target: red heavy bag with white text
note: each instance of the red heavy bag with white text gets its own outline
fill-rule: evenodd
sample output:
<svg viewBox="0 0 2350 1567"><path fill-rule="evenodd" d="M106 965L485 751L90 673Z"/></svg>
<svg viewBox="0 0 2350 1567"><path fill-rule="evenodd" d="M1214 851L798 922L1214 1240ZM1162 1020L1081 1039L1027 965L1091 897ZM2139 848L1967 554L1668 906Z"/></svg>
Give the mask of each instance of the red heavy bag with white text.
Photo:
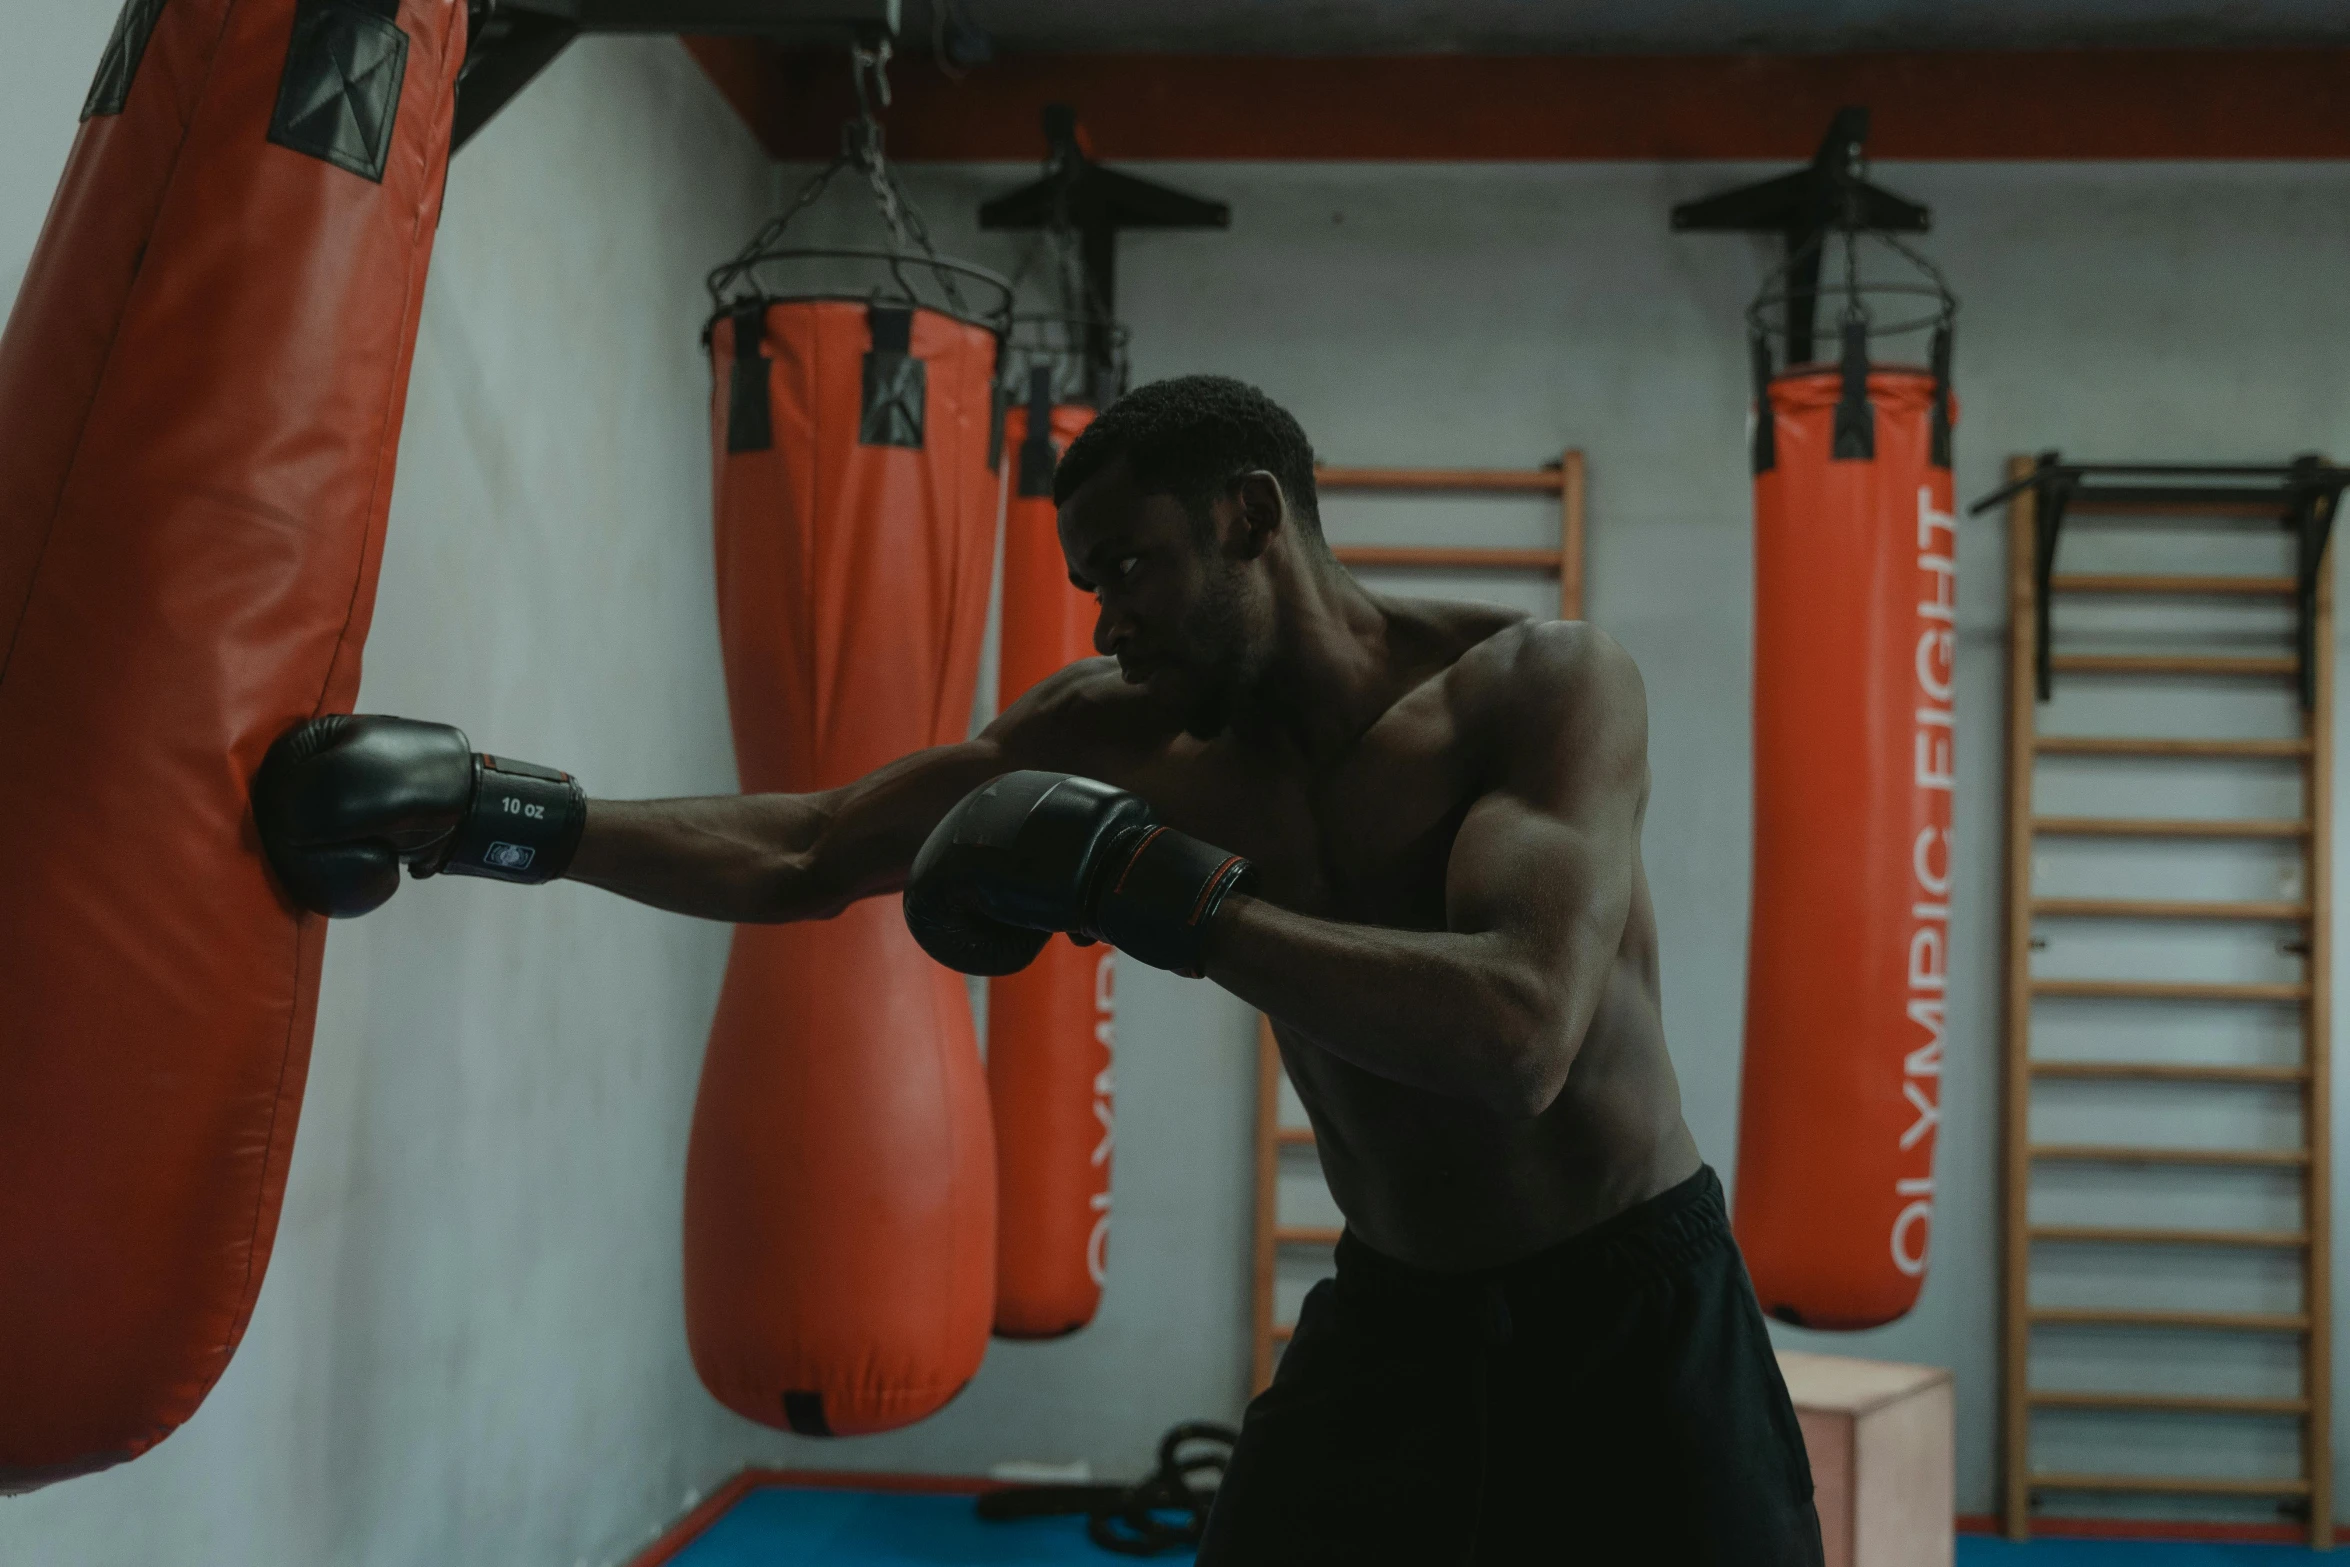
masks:
<svg viewBox="0 0 2350 1567"><path fill-rule="evenodd" d="M1107 945L1083 946L1056 935L1027 969L989 981L987 1074L996 1132L998 1183L998 1251L994 1331L1007 1339L1051 1338L1072 1332L1090 1322L1099 1305L1107 1257L1113 1122L1114 955ZM1037 682L1093 652L1094 601L1072 585L1059 543L1051 491L1056 456L1094 419L1091 407L1052 404L1047 394L1009 412L999 706L1008 707Z"/></svg>
<svg viewBox="0 0 2350 1567"><path fill-rule="evenodd" d="M964 977L935 964L915 944L895 895L861 900L830 920L738 927L703 1068L687 1164L684 1262L688 1346L705 1387L740 1415L807 1434L858 1434L903 1426L938 1409L974 1375L987 1346L994 1275L995 1167L988 1108ZM800 299L751 305L713 325L718 613L741 786L747 792L810 792L836 788L913 751L967 738L993 566L997 489L990 447L996 341L992 332L934 311Z"/></svg>
<svg viewBox="0 0 2350 1567"><path fill-rule="evenodd" d="M25 1488L133 1458L185 1422L221 1374L250 1317L274 1237L309 1052L324 920L298 914L272 887L249 820L247 786L271 740L297 720L349 707L359 678L421 297L446 168L455 78L465 45L465 0L128 0L89 95L81 128L0 347L0 1491Z"/></svg>
<svg viewBox="0 0 2350 1567"><path fill-rule="evenodd" d="M1754 864L1735 1229L1763 1308L1781 1319L1823 1329L1861 1329L1898 1318L1915 1304L1927 1267L1946 1004L1952 850L1955 546L1947 389L1926 373L1856 363L1776 377L1757 434L1754 713Z"/></svg>

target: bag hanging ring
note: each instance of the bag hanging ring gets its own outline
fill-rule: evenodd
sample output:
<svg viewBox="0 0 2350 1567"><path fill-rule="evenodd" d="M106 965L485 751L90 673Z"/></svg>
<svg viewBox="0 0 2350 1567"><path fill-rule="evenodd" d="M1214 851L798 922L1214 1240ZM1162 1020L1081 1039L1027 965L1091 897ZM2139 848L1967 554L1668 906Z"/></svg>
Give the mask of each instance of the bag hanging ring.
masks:
<svg viewBox="0 0 2350 1567"><path fill-rule="evenodd" d="M1014 314L1003 358L1003 386L1015 393L1014 401L1023 400L1030 370L1050 366L1056 401L1088 401L1096 392L1089 384L1085 335L1095 324L1087 315L1025 311ZM1117 385L1122 391L1130 371L1128 350L1131 332L1123 322L1108 322Z"/></svg>
<svg viewBox="0 0 2350 1567"><path fill-rule="evenodd" d="M889 299L911 308L925 308L992 332L1001 344L1012 334L1013 284L988 268L940 256L919 213L898 182L884 152L883 128L874 112L875 99L884 109L891 103L886 71L891 52L887 39L851 47L850 65L858 112L842 125L840 147L833 160L807 182L785 209L755 233L736 255L712 271L705 282L713 303L712 322L752 306L788 300L842 300L877 305ZM887 248L779 246L792 221L820 199L836 175L853 168L864 176L888 236ZM777 292L762 288L756 274L763 265L827 259L873 260L886 266L895 292L878 285L862 295L842 289ZM977 309L964 297L965 282L978 284L993 294L993 308ZM944 304L926 301L907 268L929 278Z"/></svg>
<svg viewBox="0 0 2350 1567"><path fill-rule="evenodd" d="M1877 229L1839 229L1844 276L1840 282L1815 281L1824 257L1824 235L1801 248L1768 275L1746 314L1750 337L1766 356L1774 340L1784 343L1790 338L1790 318L1797 303L1808 301L1815 313L1822 302L1841 295L1836 327L1859 327L1871 339L1886 339L1929 329L1946 337L1954 323L1958 303L1939 268L1891 232ZM1862 240L1883 246L1914 270L1912 278L1863 277ZM1815 282L1802 287L1797 275L1808 269ZM1880 312L1890 313L1890 320L1878 320Z"/></svg>

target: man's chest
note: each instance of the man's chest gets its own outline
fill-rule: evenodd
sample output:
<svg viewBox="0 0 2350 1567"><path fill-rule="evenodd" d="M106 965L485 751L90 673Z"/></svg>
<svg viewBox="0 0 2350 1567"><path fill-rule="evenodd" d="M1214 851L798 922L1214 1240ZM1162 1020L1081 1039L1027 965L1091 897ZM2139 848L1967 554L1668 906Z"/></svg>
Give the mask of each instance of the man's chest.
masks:
<svg viewBox="0 0 2350 1567"><path fill-rule="evenodd" d="M1253 860L1265 895L1288 909L1358 922L1431 929L1443 926L1445 874L1453 839L1478 787L1471 746L1444 712L1391 710L1342 756L1316 770L1298 756L1230 740L1180 744L1127 770L1116 782L1151 801L1163 820L1179 829Z"/></svg>

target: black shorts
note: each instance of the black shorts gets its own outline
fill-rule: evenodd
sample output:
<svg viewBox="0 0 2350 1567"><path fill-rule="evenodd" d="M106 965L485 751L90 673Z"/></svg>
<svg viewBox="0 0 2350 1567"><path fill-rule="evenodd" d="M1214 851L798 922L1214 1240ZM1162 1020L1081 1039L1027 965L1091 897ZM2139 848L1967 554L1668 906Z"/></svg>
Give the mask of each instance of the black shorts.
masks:
<svg viewBox="0 0 2350 1567"><path fill-rule="evenodd" d="M1823 1554L1800 1430L1725 1214L1719 1179L1706 1167L1687 1181L1527 1261L1464 1275L1438 1274L1392 1261L1347 1234L1338 1244L1336 1277L1314 1286L1272 1385L1250 1404L1198 1558L1203 1567L1267 1564L1726 1564L1817 1567Z"/></svg>

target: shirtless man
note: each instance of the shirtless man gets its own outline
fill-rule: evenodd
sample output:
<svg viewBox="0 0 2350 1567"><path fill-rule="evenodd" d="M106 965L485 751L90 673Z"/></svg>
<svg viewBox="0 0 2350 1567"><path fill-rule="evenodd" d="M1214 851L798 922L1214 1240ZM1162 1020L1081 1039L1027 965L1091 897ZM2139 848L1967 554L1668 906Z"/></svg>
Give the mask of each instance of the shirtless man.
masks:
<svg viewBox="0 0 2350 1567"><path fill-rule="evenodd" d="M325 912L360 912L391 895L399 864L541 882L562 874L668 910L735 923L825 918L857 899L905 890L908 919L931 953L975 973L1018 967L1056 930L1115 941L1128 956L1216 982L1270 1016L1346 1223L1334 1279L1315 1287L1272 1386L1251 1404L1199 1558L1204 1563L1817 1563L1821 1551L1801 1439L1710 1171L1685 1125L1660 1023L1657 936L1638 846L1648 789L1644 692L1631 658L1601 631L1480 606L1377 596L1338 566L1320 533L1310 445L1294 420L1259 392L1222 377L1187 377L1143 386L1107 410L1068 450L1054 487L1070 579L1100 604L1093 658L1044 681L972 741L918 753L827 794L591 803L562 775L472 754L456 730L392 719L321 719L282 740L255 791L264 842L296 899Z"/></svg>

